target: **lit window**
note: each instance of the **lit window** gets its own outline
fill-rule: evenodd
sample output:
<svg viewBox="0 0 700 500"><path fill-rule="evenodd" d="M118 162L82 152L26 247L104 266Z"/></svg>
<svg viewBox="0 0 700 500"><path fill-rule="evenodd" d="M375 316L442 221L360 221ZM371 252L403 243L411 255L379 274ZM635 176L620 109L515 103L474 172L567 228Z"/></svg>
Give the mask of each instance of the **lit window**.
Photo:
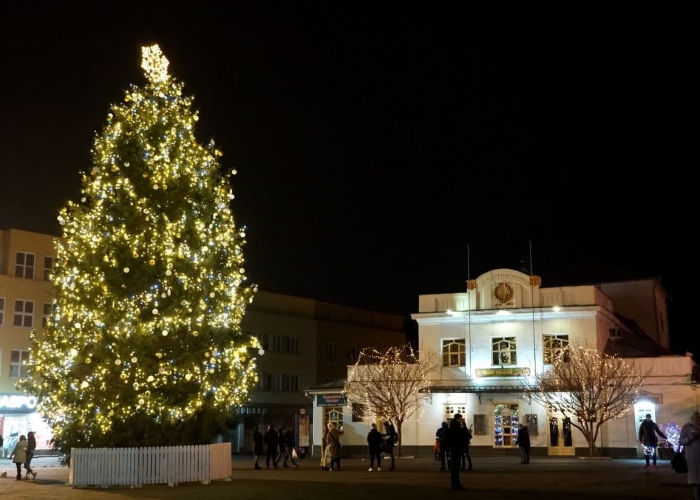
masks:
<svg viewBox="0 0 700 500"><path fill-rule="evenodd" d="M519 418L519 408L518 404L496 404L494 407L494 447L515 447L517 442Z"/></svg>
<svg viewBox="0 0 700 500"><path fill-rule="evenodd" d="M492 365L517 365L517 360L516 337L500 337L492 339Z"/></svg>
<svg viewBox="0 0 700 500"><path fill-rule="evenodd" d="M550 365L561 359L564 362L570 362L569 343L569 335L543 335L543 363L546 365Z"/></svg>
<svg viewBox="0 0 700 500"><path fill-rule="evenodd" d="M442 341L443 366L447 367L454 366L466 366L466 344L464 339L447 339Z"/></svg>

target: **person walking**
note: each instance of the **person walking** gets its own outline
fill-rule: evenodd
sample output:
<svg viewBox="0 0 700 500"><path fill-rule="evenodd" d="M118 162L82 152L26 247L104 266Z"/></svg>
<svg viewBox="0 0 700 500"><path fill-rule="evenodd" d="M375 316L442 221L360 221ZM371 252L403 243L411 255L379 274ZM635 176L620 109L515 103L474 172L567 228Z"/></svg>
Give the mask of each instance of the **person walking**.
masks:
<svg viewBox="0 0 700 500"><path fill-rule="evenodd" d="M287 459L289 459L291 463L294 467L298 466L295 460L296 451L296 447L294 432L291 425L287 425L287 427L284 433L284 438L286 449L286 453L283 464L286 468Z"/></svg>
<svg viewBox="0 0 700 500"><path fill-rule="evenodd" d="M369 432L367 436L367 440L369 449L370 459L370 465L369 472L373 471L375 458L377 462L377 470L381 472L381 456L382 436L380 432L379 432L375 423L373 423L372 428Z"/></svg>
<svg viewBox="0 0 700 500"><path fill-rule="evenodd" d="M27 453L28 443L25 436L21 435L11 454L9 458L13 459L14 464L15 463L17 471L16 480L22 480L22 475L21 471L22 465L26 462L27 458Z"/></svg>
<svg viewBox="0 0 700 500"><path fill-rule="evenodd" d="M271 460L275 470L277 467L276 462L278 453L279 437L277 433L274 428L274 425L270 424L267 431L264 436L263 440L266 447L266 466L269 470Z"/></svg>
<svg viewBox="0 0 700 500"><path fill-rule="evenodd" d="M693 487L693 500L700 500L700 413L694 412L691 417L690 421L683 426L680 433L679 444L685 447L685 455L688 471L688 483Z"/></svg>
<svg viewBox="0 0 700 500"><path fill-rule="evenodd" d="M644 453L646 461L645 468L650 467L650 454L653 458L653 465L656 470L658 438L657 435L667 439L667 437L664 433L660 431L656 423L652 419L651 414L646 414L645 420L640 424L639 431L639 441L645 448Z"/></svg>
<svg viewBox="0 0 700 500"><path fill-rule="evenodd" d="M518 428L518 435L517 442L519 449L521 457L521 464L529 464L530 445L531 447L529 431L527 426L519 423Z"/></svg>
<svg viewBox="0 0 700 500"><path fill-rule="evenodd" d="M259 429L259 426L255 426L253 437L254 445L254 454L255 458L254 469L259 470L263 469L259 465L259 457L263 454L264 444L263 436Z"/></svg>
<svg viewBox="0 0 700 500"><path fill-rule="evenodd" d="M437 430L436 435L436 444L439 448L440 471L446 471L446 464L445 464L447 452L446 446L444 442L445 433L448 428L447 422L442 422L441 427Z"/></svg>
<svg viewBox="0 0 700 500"><path fill-rule="evenodd" d="M461 457L463 453L464 440L461 428L462 414L456 413L447 430L445 442L449 448L452 459L450 471L451 486L453 490L467 490L461 484L459 476L460 469L459 464L459 457Z"/></svg>
<svg viewBox="0 0 700 500"><path fill-rule="evenodd" d="M287 454L286 441L284 437L284 427L280 426L278 434L278 453L274 461L275 468L277 468L278 463L283 459L283 468L288 468L287 461Z"/></svg>
<svg viewBox="0 0 700 500"><path fill-rule="evenodd" d="M31 473L33 479L36 479L37 473L31 469L31 462L33 457L35 453L36 445L35 432L31 431L27 433L27 445L26 460L24 465L26 472L25 479L28 479Z"/></svg>

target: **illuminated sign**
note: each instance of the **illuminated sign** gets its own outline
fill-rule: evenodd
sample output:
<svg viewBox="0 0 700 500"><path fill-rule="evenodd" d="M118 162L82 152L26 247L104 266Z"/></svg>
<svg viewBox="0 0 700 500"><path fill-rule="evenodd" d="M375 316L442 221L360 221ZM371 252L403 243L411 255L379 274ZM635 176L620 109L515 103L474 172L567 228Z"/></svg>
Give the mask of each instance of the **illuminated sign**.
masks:
<svg viewBox="0 0 700 500"><path fill-rule="evenodd" d="M317 394L317 407L339 407L347 405L347 396L343 394Z"/></svg>
<svg viewBox="0 0 700 500"><path fill-rule="evenodd" d="M639 391L636 401L638 402L643 401L655 404L663 404L663 394L656 394L650 393L646 391Z"/></svg>
<svg viewBox="0 0 700 500"><path fill-rule="evenodd" d="M530 368L490 368L488 369L476 369L476 377L506 377L529 376L530 374Z"/></svg>
<svg viewBox="0 0 700 500"><path fill-rule="evenodd" d="M17 394L0 394L0 410L19 410L23 409L32 410L36 407L36 399L34 396L30 396Z"/></svg>

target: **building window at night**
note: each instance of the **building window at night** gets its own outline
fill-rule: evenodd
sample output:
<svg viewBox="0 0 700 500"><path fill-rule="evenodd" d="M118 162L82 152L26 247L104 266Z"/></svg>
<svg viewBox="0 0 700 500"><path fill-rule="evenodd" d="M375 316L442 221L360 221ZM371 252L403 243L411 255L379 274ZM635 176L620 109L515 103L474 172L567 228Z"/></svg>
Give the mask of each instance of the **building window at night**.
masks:
<svg viewBox="0 0 700 500"><path fill-rule="evenodd" d="M327 343L327 359L334 361L337 359L336 356L336 344L334 343Z"/></svg>
<svg viewBox="0 0 700 500"><path fill-rule="evenodd" d="M567 363L570 361L569 346L569 335L543 335L543 362L545 365L549 365L553 364L560 359Z"/></svg>
<svg viewBox="0 0 700 500"><path fill-rule="evenodd" d="M350 347L349 360L356 363L359 357L359 351L358 346L355 345L351 345Z"/></svg>
<svg viewBox="0 0 700 500"><path fill-rule="evenodd" d="M0 326L3 326L4 324L4 319L5 303L5 299L1 297L0 298Z"/></svg>
<svg viewBox="0 0 700 500"><path fill-rule="evenodd" d="M300 353L299 346L299 338L279 335L272 335L272 347L271 351L275 353L281 353L298 354Z"/></svg>
<svg viewBox="0 0 700 500"><path fill-rule="evenodd" d="M28 376L26 365L29 361L29 351L17 350L11 350L10 369L9 378L27 378Z"/></svg>
<svg viewBox="0 0 700 500"><path fill-rule="evenodd" d="M53 267L54 261L53 257L46 256L44 260L44 280L46 281L50 281L50 275L53 271Z"/></svg>
<svg viewBox="0 0 700 500"><path fill-rule="evenodd" d="M517 365L517 360L516 337L499 337L492 339L492 365Z"/></svg>
<svg viewBox="0 0 700 500"><path fill-rule="evenodd" d="M34 275L35 255L33 254L21 252L17 252L15 272L15 277L29 279L33 279Z"/></svg>
<svg viewBox="0 0 700 500"><path fill-rule="evenodd" d="M48 326L49 321L52 314L55 310L56 306L53 304L48 303L44 303L43 306L42 323L42 327L45 328Z"/></svg>
<svg viewBox="0 0 700 500"><path fill-rule="evenodd" d="M271 389L271 383L272 378L271 374L267 373L262 373L260 377L260 390L267 391Z"/></svg>
<svg viewBox="0 0 700 500"><path fill-rule="evenodd" d="M268 351L269 349L269 335L266 333L259 333L254 336L259 340L259 341L264 351Z"/></svg>
<svg viewBox="0 0 700 500"><path fill-rule="evenodd" d="M330 422L335 424L338 429L343 423L343 407L325 407L324 410L324 425L326 425Z"/></svg>
<svg viewBox="0 0 700 500"><path fill-rule="evenodd" d="M15 302L13 326L18 327L33 328L33 321L34 305L33 301L17 300Z"/></svg>
<svg viewBox="0 0 700 500"><path fill-rule="evenodd" d="M291 375L290 378L290 391L294 392L298 392L299 390L299 376L297 375Z"/></svg>
<svg viewBox="0 0 700 500"><path fill-rule="evenodd" d="M454 366L466 366L466 344L464 339L447 339L442 341L443 366L447 367Z"/></svg>

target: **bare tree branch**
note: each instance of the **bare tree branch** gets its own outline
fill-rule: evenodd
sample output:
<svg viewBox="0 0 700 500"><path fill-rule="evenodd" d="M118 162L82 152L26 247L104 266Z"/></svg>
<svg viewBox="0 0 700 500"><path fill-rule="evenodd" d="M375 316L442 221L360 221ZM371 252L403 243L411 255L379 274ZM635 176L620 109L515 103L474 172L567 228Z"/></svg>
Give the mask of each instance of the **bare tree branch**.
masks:
<svg viewBox="0 0 700 500"><path fill-rule="evenodd" d="M528 391L531 398L540 403L549 411L557 411L571 420L571 425L580 430L588 442L590 456L596 455L597 451L595 443L601 427L605 422L622 417L636 401L640 389L648 373L642 375L633 363L619 357L607 355L587 346L571 344L568 349L568 356L564 356L564 352L560 353L548 370L535 375L534 388Z"/></svg>
<svg viewBox="0 0 700 500"><path fill-rule="evenodd" d="M354 367L349 371L345 391L352 403L360 405L363 410L363 416L392 422L396 424L399 440L399 455L401 451L401 428L404 422L414 417L423 406L430 395L431 380L429 375L438 367L436 355L432 352L421 353L419 357L408 344L399 348L393 347L384 352L373 349L363 349Z"/></svg>

